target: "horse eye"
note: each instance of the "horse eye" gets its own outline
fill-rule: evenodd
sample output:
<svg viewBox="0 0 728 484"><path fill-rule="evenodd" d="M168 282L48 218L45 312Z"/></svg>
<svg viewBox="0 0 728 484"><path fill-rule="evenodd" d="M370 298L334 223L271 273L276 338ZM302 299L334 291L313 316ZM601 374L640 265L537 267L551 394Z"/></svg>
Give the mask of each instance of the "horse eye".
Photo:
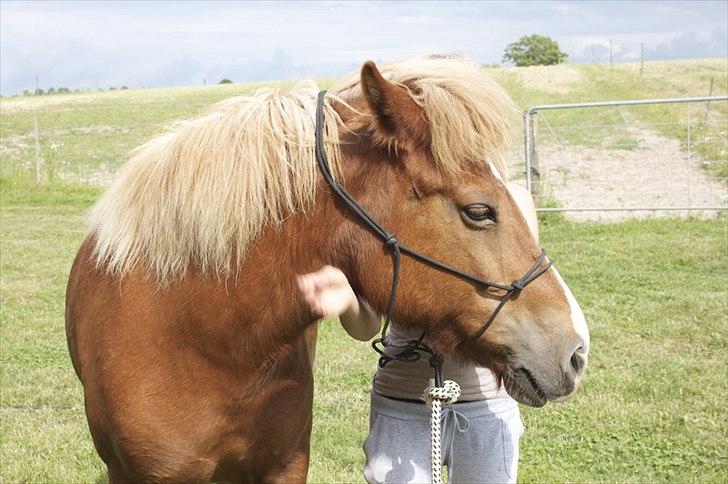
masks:
<svg viewBox="0 0 728 484"><path fill-rule="evenodd" d="M472 204L462 208L461 212L468 221L474 223L479 226L495 223L496 220L494 211L487 204Z"/></svg>

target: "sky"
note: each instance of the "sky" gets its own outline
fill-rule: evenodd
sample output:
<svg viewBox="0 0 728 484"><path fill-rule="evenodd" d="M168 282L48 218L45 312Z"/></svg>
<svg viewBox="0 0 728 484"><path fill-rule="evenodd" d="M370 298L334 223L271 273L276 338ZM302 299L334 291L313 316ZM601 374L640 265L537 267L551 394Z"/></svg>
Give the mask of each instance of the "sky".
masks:
<svg viewBox="0 0 728 484"><path fill-rule="evenodd" d="M552 36L569 56L569 62L608 62L611 40L615 62L639 60L642 43L646 60L718 57L727 57L728 1L530 2L434 2L327 1L323 2L65 2L61 1L31 2L0 0L0 92L4 95L35 89L37 75L39 88L59 87L86 88L179 86L217 82L224 77L238 82L339 76L358 67L366 60L389 61L435 52L461 53L478 63L500 63L506 46L523 35L538 34Z"/></svg>

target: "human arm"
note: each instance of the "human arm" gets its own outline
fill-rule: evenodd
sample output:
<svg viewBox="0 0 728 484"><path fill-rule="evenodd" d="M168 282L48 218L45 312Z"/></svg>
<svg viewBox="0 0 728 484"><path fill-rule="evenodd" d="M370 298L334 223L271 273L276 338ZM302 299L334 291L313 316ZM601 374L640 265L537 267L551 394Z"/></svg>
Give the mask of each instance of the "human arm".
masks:
<svg viewBox="0 0 728 484"><path fill-rule="evenodd" d="M318 271L297 276L298 287L313 313L321 317L339 317L341 324L350 336L361 341L369 341L380 329L380 318L367 303L356 296L343 272L337 268L327 265Z"/></svg>

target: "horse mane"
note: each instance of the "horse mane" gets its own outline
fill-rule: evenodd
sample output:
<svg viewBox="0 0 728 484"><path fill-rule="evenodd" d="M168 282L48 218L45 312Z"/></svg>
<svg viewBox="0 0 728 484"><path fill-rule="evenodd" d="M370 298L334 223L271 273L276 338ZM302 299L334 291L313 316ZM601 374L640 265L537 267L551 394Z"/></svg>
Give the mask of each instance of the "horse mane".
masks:
<svg viewBox="0 0 728 484"><path fill-rule="evenodd" d="M287 216L310 209L314 199L318 176L314 152L316 95L319 89L313 81L303 81L288 89L262 89L250 96L233 97L213 105L196 118L180 122L134 151L118 176L89 214L89 230L95 240L93 256L97 265L120 277L139 264L144 264L160 282L181 275L191 263L204 272L228 275L242 262L247 246L267 224L281 224ZM475 162L492 161L505 179L507 172L504 157L514 107L505 91L481 68L458 57L427 56L379 67L385 78L408 89L416 102L423 108L431 126L433 156L442 169L451 172L466 169ZM351 74L327 92L325 107L325 139L333 174L339 174L340 152L339 129L346 129L332 103L356 111L349 103L362 95L358 73Z"/></svg>

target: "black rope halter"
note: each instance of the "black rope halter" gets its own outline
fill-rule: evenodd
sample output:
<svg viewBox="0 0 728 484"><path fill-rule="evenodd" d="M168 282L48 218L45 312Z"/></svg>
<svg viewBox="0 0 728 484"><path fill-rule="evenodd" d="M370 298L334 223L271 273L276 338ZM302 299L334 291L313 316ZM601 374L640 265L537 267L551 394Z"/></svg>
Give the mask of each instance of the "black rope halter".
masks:
<svg viewBox="0 0 728 484"><path fill-rule="evenodd" d="M475 341L487 330L503 307L511 298L544 273L551 267L552 263L547 260L544 249L530 269L520 278L509 284L501 284L489 281L456 269L431 258L413 249L399 243L395 235L389 232L359 204L333 176L330 169L324 143L324 101L325 91L320 91L318 95L316 113L315 148L316 159L324 179L336 194L371 230L392 251L393 263L393 271L392 286L384 324L382 330L381 337L372 342L372 347L380 354L379 366L383 367L393 360L408 362L414 362L420 359L422 352L430 355L429 362L435 371L435 386L442 386L442 357L434 352L432 348L424 342L425 332L417 339L408 341L403 344L394 344L386 333L391 322L396 301L400 270L401 254L405 254L418 261L434 268L485 288L495 288L506 292L499 298L499 303L491 315L476 332L469 336L459 344L463 345ZM385 353L384 348L392 348L400 351L394 354Z"/></svg>

